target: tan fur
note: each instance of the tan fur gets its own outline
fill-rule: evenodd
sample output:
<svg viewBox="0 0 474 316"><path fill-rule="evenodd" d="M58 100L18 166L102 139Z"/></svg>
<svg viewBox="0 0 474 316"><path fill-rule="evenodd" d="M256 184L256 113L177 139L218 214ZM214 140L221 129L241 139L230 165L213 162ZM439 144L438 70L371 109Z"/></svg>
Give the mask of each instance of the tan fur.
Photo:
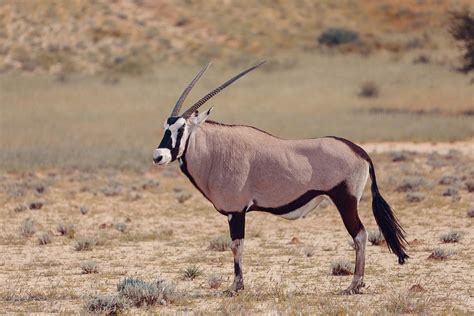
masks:
<svg viewBox="0 0 474 316"><path fill-rule="evenodd" d="M218 210L225 212L240 212L247 208L250 201L256 201L260 207L278 207L291 202L310 190L327 191L346 180L349 192L359 199L368 176L368 163L356 154L344 143L332 138L324 138L301 140L283 140L247 126L229 126L206 122L196 127L189 137L186 155L187 168L197 185L210 200Z"/></svg>

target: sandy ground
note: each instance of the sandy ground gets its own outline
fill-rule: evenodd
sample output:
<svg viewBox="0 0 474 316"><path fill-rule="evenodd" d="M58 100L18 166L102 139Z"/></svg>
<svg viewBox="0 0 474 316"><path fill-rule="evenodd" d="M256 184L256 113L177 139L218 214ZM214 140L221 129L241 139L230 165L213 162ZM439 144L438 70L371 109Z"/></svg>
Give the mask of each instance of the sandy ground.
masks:
<svg viewBox="0 0 474 316"><path fill-rule="evenodd" d="M179 298L171 304L128 309L124 313L151 312L167 313L184 312L221 313L316 314L395 313L458 314L474 312L474 229L474 218L469 218L466 212L474 207L473 193L467 191L474 178L474 141L448 144L400 144L388 143L363 145L373 156L382 192L395 209L408 234L410 260L403 266L398 265L396 257L389 253L385 245L367 247L366 287L362 295L344 296L338 293L350 283L351 276L335 276L331 274L331 263L340 260L354 261L355 254L349 243L349 237L335 208L330 205L319 208L303 220L289 221L268 214L250 213L247 218L247 228L243 264L246 289L237 296L228 297L223 293L233 278L232 256L230 250L220 252L209 249L210 241L217 237L228 235L227 220L212 207L174 166L163 169L152 167L146 174L112 171L82 172L61 170L45 170L29 173L0 172L0 285L0 311L11 313L37 312L54 313L81 313L89 298L98 294L117 294L117 282L127 277L138 277L148 281L160 277L176 282ZM360 208L361 219L369 230L376 230L376 225L369 206L371 200L367 190ZM74 246L82 237L93 238L99 243L89 251L75 251ZM439 236L453 230L460 232L462 237L458 243L442 244ZM76 233L72 239L57 233L57 224L74 224ZM193 280L185 280L182 270L192 265L198 266L202 274ZM36 233L26 238L19 231L28 217L33 220ZM80 265L87 260L95 260L99 273L83 274ZM428 259L435 248L446 249L451 255L445 260ZM218 289L211 289L208 283L209 275L219 275L224 281ZM50 233L51 243L39 246L38 239L42 232ZM44 203L40 210L28 209L31 202ZM420 202L409 202L413 195L418 196ZM116 229L124 223L126 228L124 233ZM84 215L80 213L81 208L89 211ZM23 204L27 209L18 209ZM450 189L450 195L444 195Z"/></svg>

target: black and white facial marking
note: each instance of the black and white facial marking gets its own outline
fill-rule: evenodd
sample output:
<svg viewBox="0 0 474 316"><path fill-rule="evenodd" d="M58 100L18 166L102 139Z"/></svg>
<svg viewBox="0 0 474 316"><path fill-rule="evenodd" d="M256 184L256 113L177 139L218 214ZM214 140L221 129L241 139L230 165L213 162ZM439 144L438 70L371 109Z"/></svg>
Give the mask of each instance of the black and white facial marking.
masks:
<svg viewBox="0 0 474 316"><path fill-rule="evenodd" d="M164 165L169 163L181 157L184 151L186 142L188 135L188 128L186 120L182 117L171 117L167 119L164 125L164 135L162 140L158 147L154 150L153 155L153 163L160 165Z"/></svg>

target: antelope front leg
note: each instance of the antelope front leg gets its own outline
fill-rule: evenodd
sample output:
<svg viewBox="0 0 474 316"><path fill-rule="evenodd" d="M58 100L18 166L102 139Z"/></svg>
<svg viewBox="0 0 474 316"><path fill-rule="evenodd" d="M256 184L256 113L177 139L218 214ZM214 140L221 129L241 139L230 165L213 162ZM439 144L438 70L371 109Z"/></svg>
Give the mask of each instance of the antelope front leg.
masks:
<svg viewBox="0 0 474 316"><path fill-rule="evenodd" d="M245 213L244 212L240 213L229 213L228 215L230 234L232 241L231 248L234 258L234 271L235 275L233 283L231 289L236 292L244 288L242 266L242 258L244 242L245 228Z"/></svg>

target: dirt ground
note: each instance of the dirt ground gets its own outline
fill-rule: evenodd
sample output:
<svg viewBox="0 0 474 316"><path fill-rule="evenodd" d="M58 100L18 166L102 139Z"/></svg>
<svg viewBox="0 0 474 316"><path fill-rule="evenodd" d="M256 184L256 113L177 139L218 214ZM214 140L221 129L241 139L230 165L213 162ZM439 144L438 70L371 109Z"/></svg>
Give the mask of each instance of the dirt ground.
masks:
<svg viewBox="0 0 474 316"><path fill-rule="evenodd" d="M474 218L468 216L468 211L473 209L474 171L474 140L460 143L424 144L365 144L366 149L372 152L382 192L394 208L408 235L410 260L403 266L398 265L396 256L389 253L385 245L367 245L366 287L361 295L344 296L338 293L350 283L351 276L335 276L331 274L331 264L342 259L354 262L355 254L349 243L350 239L334 206L328 205L320 207L305 219L290 221L271 215L252 212L247 216L247 231L243 261L245 288L239 295L228 297L224 290L231 284L233 275L231 250L217 251L210 249L210 242L217 237L228 235L227 220L214 209L173 165L166 168L151 167L146 173L104 171L44 170L32 173L0 173L0 284L0 310L9 313L34 312L59 313L80 313L91 298L99 294L116 294L118 283L126 277L136 277L148 281L161 277L176 283L176 299L171 303L125 309L123 313L152 312L164 313L187 312L213 313L324 314L388 313L465 314L474 313L474 247ZM370 208L371 197L366 190L360 209L362 221L369 230L374 231L376 227ZM452 231L460 232L461 238L457 243L442 244L439 236ZM76 232L69 237L63 236L57 230L58 224L73 224ZM89 260L95 261L99 273L84 274L80 265ZM78 252L74 247L85 238L95 241L92 250ZM184 269L196 265L201 273L193 280L184 278ZM444 260L429 259L431 252L439 247L450 255ZM209 284L210 275L222 279L222 285L214 290ZM49 243L40 246L39 239L45 240L44 232L51 238ZM40 209L35 209L34 202L43 204ZM24 223L28 219L32 220L31 227Z"/></svg>

